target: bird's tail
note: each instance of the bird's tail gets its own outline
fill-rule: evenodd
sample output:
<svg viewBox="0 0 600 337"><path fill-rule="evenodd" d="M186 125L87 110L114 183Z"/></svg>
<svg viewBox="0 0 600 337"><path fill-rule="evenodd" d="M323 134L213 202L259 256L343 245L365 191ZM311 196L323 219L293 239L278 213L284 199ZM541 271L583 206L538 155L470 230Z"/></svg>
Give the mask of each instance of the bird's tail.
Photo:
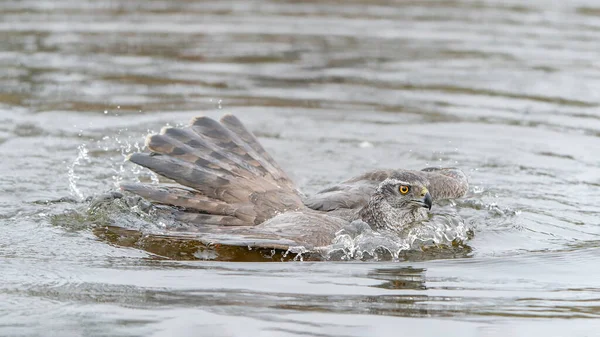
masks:
<svg viewBox="0 0 600 337"><path fill-rule="evenodd" d="M176 182L178 184L122 184L121 189L137 194L158 204L173 206L178 210L174 212L176 219L195 223L225 225L256 225L280 212L299 209L303 207L301 198L294 184L253 135L234 115L225 115L219 122L207 117L195 117L189 126L181 128L165 128L158 134L148 136L146 144L151 153L135 153L130 156L129 160Z"/></svg>

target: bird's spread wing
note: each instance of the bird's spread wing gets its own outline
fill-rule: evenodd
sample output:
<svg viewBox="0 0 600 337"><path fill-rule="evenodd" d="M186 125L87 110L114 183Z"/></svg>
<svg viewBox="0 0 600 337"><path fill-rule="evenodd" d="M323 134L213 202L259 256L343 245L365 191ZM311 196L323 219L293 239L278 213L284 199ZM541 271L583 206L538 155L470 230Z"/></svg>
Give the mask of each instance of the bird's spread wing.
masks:
<svg viewBox="0 0 600 337"><path fill-rule="evenodd" d="M434 200L460 198L468 191L468 183L466 175L460 170L455 168L427 168L420 171L404 170L378 170L369 172L328 188L319 192L312 196L305 198L304 203L310 208L323 211L330 211L344 209L358 209L364 207L368 202L370 197L374 192L382 181L388 178L395 177L409 181L421 181L428 189Z"/></svg>
<svg viewBox="0 0 600 337"><path fill-rule="evenodd" d="M304 208L298 192L294 184L254 137L237 118L231 115L225 115L219 122L207 117L196 117L189 126L181 128L165 128L158 134L149 136L145 143L152 153L136 153L130 156L129 160L174 181L180 185L123 184L121 188L160 204L175 206L179 209L173 213L178 220L196 223L234 226L259 224L279 213Z"/></svg>

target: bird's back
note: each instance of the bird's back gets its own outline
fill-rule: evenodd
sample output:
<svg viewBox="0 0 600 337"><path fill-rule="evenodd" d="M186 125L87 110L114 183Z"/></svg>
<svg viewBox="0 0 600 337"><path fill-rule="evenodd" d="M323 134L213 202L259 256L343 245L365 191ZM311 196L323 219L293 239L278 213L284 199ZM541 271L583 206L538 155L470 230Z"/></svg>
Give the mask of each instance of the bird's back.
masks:
<svg viewBox="0 0 600 337"><path fill-rule="evenodd" d="M428 188L434 200L459 198L466 194L468 187L467 177L462 171L456 168L426 168L420 171L398 169L376 170L354 177L339 184L332 186L304 199L304 204L313 209L322 211L333 212L344 217L352 216L367 204L371 196L383 180L394 177L414 181L421 181L424 186ZM407 176L411 179L402 178Z"/></svg>

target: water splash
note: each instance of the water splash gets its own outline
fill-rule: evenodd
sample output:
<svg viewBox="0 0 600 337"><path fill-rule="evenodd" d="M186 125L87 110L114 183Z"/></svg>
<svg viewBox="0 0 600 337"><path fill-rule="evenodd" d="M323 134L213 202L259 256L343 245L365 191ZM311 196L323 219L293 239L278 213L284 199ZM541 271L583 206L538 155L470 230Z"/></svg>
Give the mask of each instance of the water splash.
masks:
<svg viewBox="0 0 600 337"><path fill-rule="evenodd" d="M139 136L129 134L125 138L121 135L128 132L128 127L117 131L114 136L106 136L96 142L96 149L103 151L108 154L117 152L119 156L109 156L109 166L112 174L111 177L113 182L113 186L118 187L123 180L128 179L137 179L141 175L147 175L152 182L158 183L158 177L153 173L137 165L128 164L127 160L130 155L136 152L141 152L146 148L143 140L146 135L152 133L151 129Z"/></svg>
<svg viewBox="0 0 600 337"><path fill-rule="evenodd" d="M135 152L141 152L145 149L144 138L152 130L142 134L130 134L129 128L122 128L112 135L106 135L94 141L89 141L79 145L76 158L67 167L68 184L71 194L80 201L104 189L110 189L118 187L124 181L149 181L156 184L160 181L156 174L142 167L128 162L128 157ZM86 181L81 181L81 176L90 176L94 177L93 181L110 185L99 188L97 184L93 186Z"/></svg>
<svg viewBox="0 0 600 337"><path fill-rule="evenodd" d="M297 261L301 262L305 260L304 259L303 254L305 254L309 252L304 246L292 246L288 248L288 249L283 255L284 259L289 254L296 254L294 258L293 257L293 261Z"/></svg>
<svg viewBox="0 0 600 337"><path fill-rule="evenodd" d="M411 225L400 232L382 231L373 231L369 225L360 220L354 221L339 232L331 245L322 248L321 252L327 260L401 260L404 253L415 250L419 251L429 247L453 246L458 242L466 242L469 237L469 229L464 220L456 214L438 214L428 220Z"/></svg>
<svg viewBox="0 0 600 337"><path fill-rule="evenodd" d="M89 153L88 149L87 149L85 144L81 144L78 148L78 154L76 158L68 168L68 173L69 187L72 195L73 195L80 200L84 200L85 196L77 186L77 183L81 177L75 173L76 167L82 165L83 162L90 162Z"/></svg>

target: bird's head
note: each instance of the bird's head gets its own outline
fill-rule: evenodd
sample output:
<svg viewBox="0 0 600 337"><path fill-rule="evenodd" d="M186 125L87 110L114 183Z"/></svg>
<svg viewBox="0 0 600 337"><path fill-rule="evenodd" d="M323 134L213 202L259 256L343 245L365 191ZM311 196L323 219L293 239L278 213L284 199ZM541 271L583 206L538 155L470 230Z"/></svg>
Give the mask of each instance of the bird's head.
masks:
<svg viewBox="0 0 600 337"><path fill-rule="evenodd" d="M412 174L401 177L391 177L381 182L376 193L392 207L398 209L416 209L424 207L424 208L431 209L433 200L426 186L426 182L421 178Z"/></svg>

